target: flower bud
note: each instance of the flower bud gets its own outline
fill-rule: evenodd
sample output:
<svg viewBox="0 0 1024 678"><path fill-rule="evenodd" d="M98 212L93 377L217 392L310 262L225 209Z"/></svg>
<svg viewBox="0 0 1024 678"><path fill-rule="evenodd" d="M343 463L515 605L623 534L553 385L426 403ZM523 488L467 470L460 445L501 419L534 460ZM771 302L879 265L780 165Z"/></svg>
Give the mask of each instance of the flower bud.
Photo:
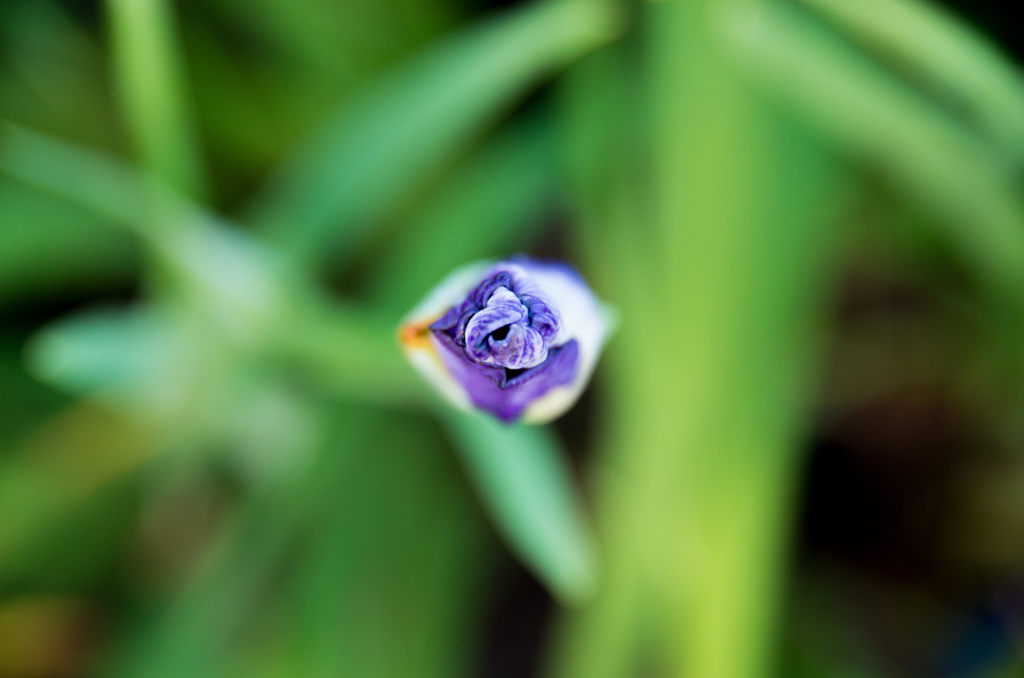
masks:
<svg viewBox="0 0 1024 678"><path fill-rule="evenodd" d="M458 269L441 282L401 323L399 339L404 353L420 374L454 405L464 410L483 409L506 422L544 423L558 417L574 404L589 380L612 325L607 307L595 297L581 276L568 265L521 258L496 263L482 262Z"/></svg>

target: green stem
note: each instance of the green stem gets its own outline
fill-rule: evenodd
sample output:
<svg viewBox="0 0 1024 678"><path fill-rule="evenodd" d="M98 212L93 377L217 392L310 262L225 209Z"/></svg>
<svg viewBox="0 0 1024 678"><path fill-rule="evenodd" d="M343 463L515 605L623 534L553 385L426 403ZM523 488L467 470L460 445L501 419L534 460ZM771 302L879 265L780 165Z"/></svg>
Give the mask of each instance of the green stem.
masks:
<svg viewBox="0 0 1024 678"><path fill-rule="evenodd" d="M613 399L618 395L596 503L608 574L597 602L570 623L557 667L559 675L592 678L636 675L649 666L655 675L694 678L761 678L771 673L778 622L781 570L785 561L807 385L816 363L813 341L819 298L827 288L828 216L839 186L833 164L805 134L782 121L739 82L721 54L714 31L715 0L670 0L648 7L651 183L626 174L616 179L604 214L610 256L619 272L610 281L625 321L611 357Z"/></svg>
<svg viewBox="0 0 1024 678"><path fill-rule="evenodd" d="M121 99L136 150L146 168L169 185L194 197L202 196L205 191L205 177L200 158L196 134L184 82L184 66L170 0L108 0L114 62Z"/></svg>

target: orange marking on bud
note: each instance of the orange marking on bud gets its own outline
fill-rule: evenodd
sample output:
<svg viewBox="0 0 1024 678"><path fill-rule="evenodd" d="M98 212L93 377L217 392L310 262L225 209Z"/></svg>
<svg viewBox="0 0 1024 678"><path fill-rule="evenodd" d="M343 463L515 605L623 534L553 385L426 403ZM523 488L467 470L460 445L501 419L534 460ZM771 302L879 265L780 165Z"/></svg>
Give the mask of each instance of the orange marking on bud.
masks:
<svg viewBox="0 0 1024 678"><path fill-rule="evenodd" d="M432 322L411 323L402 327L400 330L399 340L403 346L413 349L427 349L431 347L429 326Z"/></svg>

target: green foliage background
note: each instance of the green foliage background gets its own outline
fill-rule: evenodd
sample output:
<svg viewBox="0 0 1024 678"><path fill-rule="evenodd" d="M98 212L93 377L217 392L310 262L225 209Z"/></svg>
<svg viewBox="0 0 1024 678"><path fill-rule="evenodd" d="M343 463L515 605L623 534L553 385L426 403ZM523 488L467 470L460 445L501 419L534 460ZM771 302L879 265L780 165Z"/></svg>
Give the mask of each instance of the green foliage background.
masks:
<svg viewBox="0 0 1024 678"><path fill-rule="evenodd" d="M788 554L808 437L839 399L821 389L838 332L832 313L847 262L870 245L945 301L941 337L955 337L975 359L957 375L983 407L1004 451L1015 449L1022 375L1024 81L998 48L954 17L920 0L658 0L543 0L488 12L446 0L107 0L96 12L90 3L8 0L0 6L0 299L6 318L0 337L0 676L458 676L478 673L485 608L512 555L550 591L560 609L544 644L541 674L582 677L917 676L849 647L842 614L787 593L806 589ZM393 332L403 312L459 263L535 248L552 236L622 316L582 424L524 429L450 411L423 389L396 349ZM869 356L867 369L838 383L854 394L891 388L886 368ZM984 667L941 675L1009 675L1020 667L1011 653ZM571 467L562 440L586 442L582 466Z"/></svg>

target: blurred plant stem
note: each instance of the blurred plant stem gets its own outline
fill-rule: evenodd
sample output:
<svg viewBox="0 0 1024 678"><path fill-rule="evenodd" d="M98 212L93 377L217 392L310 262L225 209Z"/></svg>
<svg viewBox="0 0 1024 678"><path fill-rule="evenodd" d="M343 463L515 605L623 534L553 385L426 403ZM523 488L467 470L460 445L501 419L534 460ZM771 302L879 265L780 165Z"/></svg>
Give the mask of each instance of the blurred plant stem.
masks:
<svg viewBox="0 0 1024 678"><path fill-rule="evenodd" d="M248 216L272 243L304 264L318 265L329 259L335 268L351 259L372 227L423 184L426 177L447 164L539 81L617 35L619 28L613 4L604 0L549 0L537 2L480 23L427 50L343 105L338 112L289 159L264 193L255 200Z"/></svg>
<svg viewBox="0 0 1024 678"><path fill-rule="evenodd" d="M591 678L635 675L642 667L653 667L655 675L695 678L760 678L772 669L781 571L786 550L806 388L817 361L813 342L817 302L828 288L829 222L841 184L831 160L805 134L787 125L739 83L720 53L712 24L715 2L674 0L649 6L645 57L650 70L648 145L651 160L607 164L627 167L602 190L586 190L590 215L606 223L593 228L607 243L594 252L616 268L608 282L626 318L611 357L613 422L599 485L598 508L607 576L597 603L570 622L556 666L557 675ZM651 172L653 184L637 179Z"/></svg>
<svg viewBox="0 0 1024 678"><path fill-rule="evenodd" d="M805 12L782 3L735 4L717 16L729 54L752 82L772 95L838 151L871 166L902 198L924 215L989 292L1019 306L1024 294L1024 207L1015 176L1006 169L1005 157L971 128L851 46L840 40Z"/></svg>
<svg viewBox="0 0 1024 678"><path fill-rule="evenodd" d="M591 531L581 508L582 504L574 493L570 469L557 438L548 427L520 425L510 426L480 413L466 414L444 406L438 408L440 418L454 440L466 467L496 525L506 536L506 540L530 568L542 574L556 596L564 604L580 604L591 600L596 589L598 574Z"/></svg>
<svg viewBox="0 0 1024 678"><path fill-rule="evenodd" d="M203 169L196 131L186 91L183 56L180 52L176 23L170 0L107 0L115 68L122 105L136 150L145 168L171 186L193 197L203 197L206 192L206 177Z"/></svg>
<svg viewBox="0 0 1024 678"><path fill-rule="evenodd" d="M913 0L862 0L856 3L839 0L801 0L804 4L867 46L893 56L964 107L1000 144L1003 150L1009 150L1019 159L1024 156L1024 78L993 42L957 17L946 12L941 5Z"/></svg>

